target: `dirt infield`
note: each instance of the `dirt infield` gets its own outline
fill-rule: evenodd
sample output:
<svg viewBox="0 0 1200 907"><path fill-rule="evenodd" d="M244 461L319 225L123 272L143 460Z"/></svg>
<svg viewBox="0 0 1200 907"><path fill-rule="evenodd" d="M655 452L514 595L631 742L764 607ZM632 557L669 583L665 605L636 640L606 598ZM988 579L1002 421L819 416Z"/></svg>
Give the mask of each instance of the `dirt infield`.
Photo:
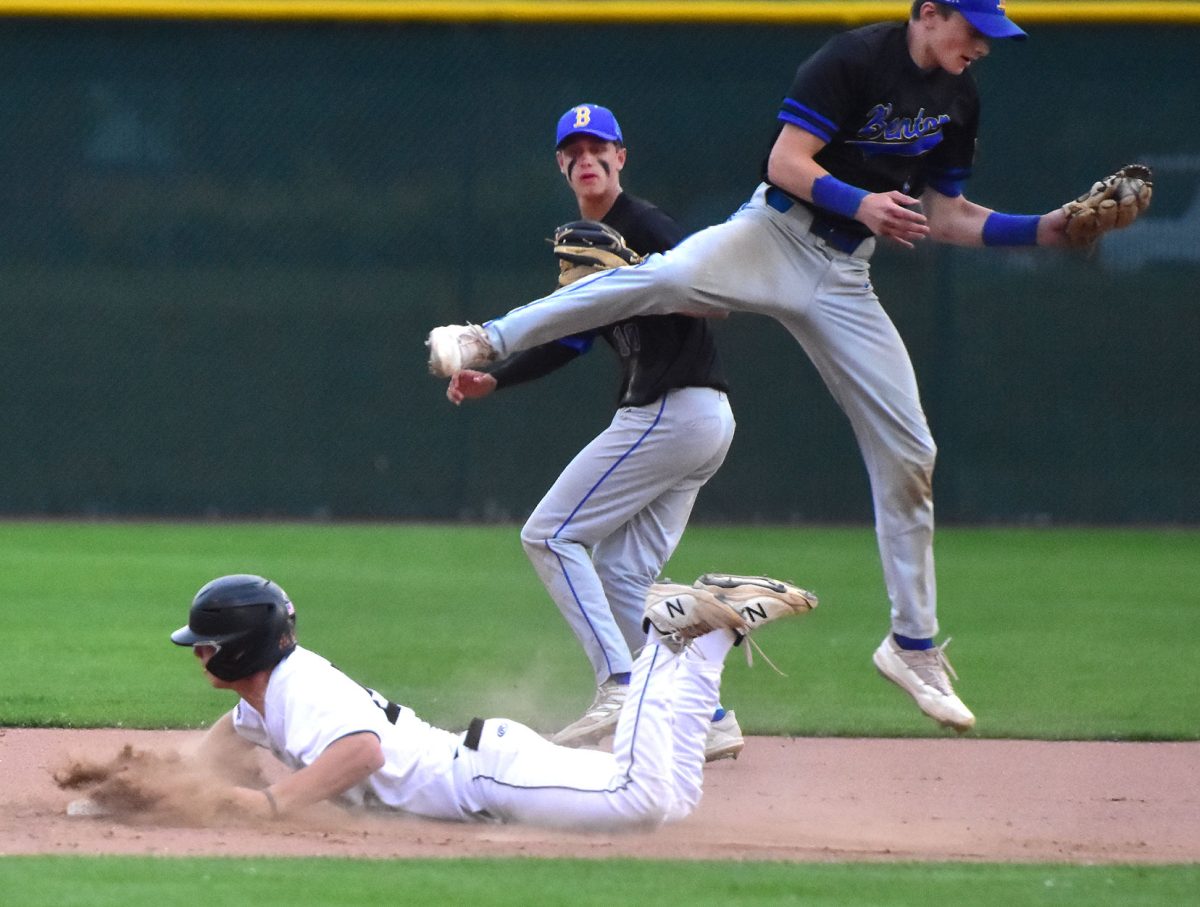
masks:
<svg viewBox="0 0 1200 907"><path fill-rule="evenodd" d="M920 860L1174 863L1200 861L1200 743L1064 743L963 739L906 740L750 738L741 759L709 766L705 798L698 812L686 821L648 835L568 835L515 826L461 825L393 816L350 814L333 808L266 826L217 824L200 816L167 815L153 809L118 819L67 817L66 807L80 792L60 788L54 777L78 757L110 759L126 747L170 757L196 738L194 733L113 730L77 731L0 728L0 854L319 855L346 857L553 856L787 860L791 861ZM268 778L278 771L268 756L259 768Z"/></svg>

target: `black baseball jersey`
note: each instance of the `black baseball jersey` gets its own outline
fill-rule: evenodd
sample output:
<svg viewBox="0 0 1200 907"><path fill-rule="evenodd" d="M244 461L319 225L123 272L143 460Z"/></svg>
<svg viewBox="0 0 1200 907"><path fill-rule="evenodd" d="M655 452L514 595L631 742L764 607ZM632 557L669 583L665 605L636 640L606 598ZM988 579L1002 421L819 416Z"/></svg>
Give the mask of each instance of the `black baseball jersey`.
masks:
<svg viewBox="0 0 1200 907"><path fill-rule="evenodd" d="M918 197L928 185L947 196L958 196L972 171L979 117L979 99L975 82L969 71L957 76L937 67L925 72L914 63L907 46L907 23L880 23L838 34L800 66L777 117L827 141L814 159L836 178L873 193L897 190ZM821 209L821 215L843 228L869 235L865 225Z"/></svg>
<svg viewBox="0 0 1200 907"><path fill-rule="evenodd" d="M653 402L670 389L682 387L712 387L723 391L728 390L708 319L680 315L634 317L602 328L592 334L569 337L518 354L491 370L499 388L538 378L560 367L588 350L596 334L602 337L616 351L622 371L618 406L641 406ZM622 234L630 248L642 256L668 250L685 237L676 221L647 201L622 193L602 220Z"/></svg>

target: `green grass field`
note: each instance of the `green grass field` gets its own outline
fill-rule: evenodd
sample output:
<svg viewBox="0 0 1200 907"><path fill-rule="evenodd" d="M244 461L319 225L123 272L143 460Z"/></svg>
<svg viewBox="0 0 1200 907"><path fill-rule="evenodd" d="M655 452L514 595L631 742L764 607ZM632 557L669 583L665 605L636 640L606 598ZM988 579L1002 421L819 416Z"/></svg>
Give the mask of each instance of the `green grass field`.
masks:
<svg viewBox="0 0 1200 907"><path fill-rule="evenodd" d="M207 723L231 705L229 695L208 688L187 651L169 644L168 633L185 621L191 596L204 581L227 572L259 572L280 581L297 603L301 640L355 676L445 727L460 728L474 715L504 714L545 730L571 719L590 700L592 681L584 658L524 558L515 527L387 525L5 522L0 534L0 726L192 727ZM1060 739L1200 739L1200 531L1173 530L942 529L937 542L941 614L963 697L979 716L978 736ZM655 864L642 861L254 861L12 857L0 859L0 889L12 904L154 905L193 902L200 892L219 903L393 903L422 897L433 903L605 904L630 899L689 904L1180 904L1195 895L1198 867L1085 867L934 865ZM748 732L796 735L926 736L943 734L872 670L869 654L887 629L887 608L872 532L865 528L754 527L690 528L667 573L687 581L707 570L768 573L793 580L820 593L822 606L809 616L766 629L758 639L785 675L733 658L726 673L725 698Z"/></svg>
<svg viewBox="0 0 1200 907"><path fill-rule="evenodd" d="M1087 907L1143 907L1193 904L1200 874L1198 867L998 865L715 863L674 863L647 861L493 859L384 861L247 859L63 858L0 859L0 878L14 907L115 907L211 904L229 907L296 907L300 905L491 905L495 907L605 907L652 904L724 907L842 907L846 905L1012 907L1083 905Z"/></svg>
<svg viewBox="0 0 1200 907"><path fill-rule="evenodd" d="M593 682L584 657L525 559L514 527L278 524L96 524L0 523L0 683L0 725L172 727L204 725L229 705L228 697L204 685L188 652L168 643L169 632L186 621L191 596L207 579L229 572L259 572L279 581L297 603L300 638L357 678L446 727L461 727L476 714L503 714L549 730L590 702ZM1200 533L1194 531L948 529L940 531L937 548L943 633L956 637L949 651L960 676L959 691L979 715L978 736L1058 739L1200 739L1200 680ZM873 671L869 655L887 629L887 606L872 532L858 528L693 527L667 569L672 578L689 581L704 570L767 573L794 580L822 595L815 613L765 630L758 639L786 678L760 662L750 669L735 653L726 674L725 698L749 732L798 735L942 735Z"/></svg>

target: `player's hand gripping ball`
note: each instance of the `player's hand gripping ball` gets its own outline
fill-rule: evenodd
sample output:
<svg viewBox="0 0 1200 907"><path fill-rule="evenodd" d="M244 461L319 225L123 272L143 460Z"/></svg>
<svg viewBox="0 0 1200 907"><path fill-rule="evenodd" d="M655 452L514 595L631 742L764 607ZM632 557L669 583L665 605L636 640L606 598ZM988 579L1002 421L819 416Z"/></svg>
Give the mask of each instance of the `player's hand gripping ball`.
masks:
<svg viewBox="0 0 1200 907"><path fill-rule="evenodd" d="M1087 246L1109 231L1129 226L1150 204L1153 186L1151 168L1140 164L1129 164L1094 185L1091 189L1076 200L1068 203L1062 209L1067 216L1065 231L1068 244L1072 246Z"/></svg>
<svg viewBox="0 0 1200 907"><path fill-rule="evenodd" d="M599 271L639 263L642 259L627 246L623 236L611 227L601 222L586 220L571 221L558 227L551 242L559 265L558 283L560 287L568 285L581 278Z"/></svg>

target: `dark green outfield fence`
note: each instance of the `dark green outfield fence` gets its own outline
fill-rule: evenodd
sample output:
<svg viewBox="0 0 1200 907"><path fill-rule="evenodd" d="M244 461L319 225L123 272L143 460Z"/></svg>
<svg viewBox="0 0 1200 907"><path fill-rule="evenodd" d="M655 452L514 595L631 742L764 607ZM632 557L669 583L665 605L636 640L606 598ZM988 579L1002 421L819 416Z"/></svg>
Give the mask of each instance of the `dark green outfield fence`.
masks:
<svg viewBox="0 0 1200 907"><path fill-rule="evenodd" d="M796 67L836 26L309 23L0 18L0 513L522 519L572 454L608 421L616 373L605 349L544 381L456 410L425 370L423 339L430 326L495 315L548 289L554 268L543 238L575 212L552 162L553 122L581 99L614 106L630 141L626 188L656 200L691 230L725 219L753 190L779 102ZM877 256L876 285L911 348L941 453L936 480L940 518L953 521L1200 522L1200 120L1200 29L1167 25L1040 26L1025 45L999 46L977 72L986 105L973 199L1012 212L1042 212L1133 157L1157 166L1157 196L1149 217L1090 256L1046 252L886 251ZM726 466L700 497L698 519L869 520L865 475L848 427L799 350L775 323L740 315L718 326L740 428Z"/></svg>

